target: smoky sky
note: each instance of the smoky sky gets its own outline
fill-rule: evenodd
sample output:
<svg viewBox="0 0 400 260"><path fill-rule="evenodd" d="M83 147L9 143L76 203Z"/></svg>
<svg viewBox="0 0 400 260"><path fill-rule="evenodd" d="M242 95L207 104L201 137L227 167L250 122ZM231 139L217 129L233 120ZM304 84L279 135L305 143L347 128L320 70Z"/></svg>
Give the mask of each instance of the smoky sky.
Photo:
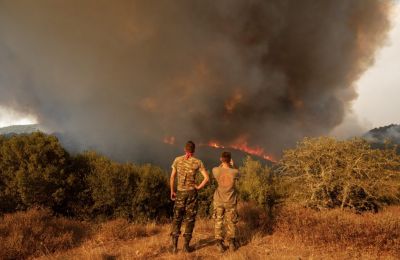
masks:
<svg viewBox="0 0 400 260"><path fill-rule="evenodd" d="M129 0L107 1L103 0L67 1L40 0L36 1L0 0L0 104L37 115L42 125L70 136L85 149L90 147L118 155L125 154L140 159L165 137L174 136L178 143L191 139L198 143L216 140L228 145L243 141L252 146L259 146L276 155L303 137L326 134L341 122L352 100L356 98L354 83L373 63L376 52L384 43L387 32L390 28L390 12L393 1L359 0L304 1L284 0L263 1L259 0L147 1Z"/></svg>

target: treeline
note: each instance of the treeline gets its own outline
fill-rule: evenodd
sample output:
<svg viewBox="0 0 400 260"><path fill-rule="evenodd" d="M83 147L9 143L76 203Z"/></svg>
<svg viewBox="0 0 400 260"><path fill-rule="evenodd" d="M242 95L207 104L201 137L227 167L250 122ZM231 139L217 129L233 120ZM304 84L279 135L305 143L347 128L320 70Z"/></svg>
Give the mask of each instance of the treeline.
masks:
<svg viewBox="0 0 400 260"><path fill-rule="evenodd" d="M29 135L17 135L9 137L0 136L0 214L13 212L39 206L51 209L54 213L80 219L107 219L121 217L135 221L160 220L169 219L173 205L169 198L169 173L158 167L151 165L138 165L130 163L118 163L93 152L71 155L63 148L56 137L37 132ZM282 160L271 168L249 157L244 160L240 170L241 175L238 187L241 200L256 202L259 206L270 208L278 203L290 202L314 208L348 208L358 211L372 210L376 211L383 206L400 203L400 158L393 149L372 150L366 141L359 139L340 141L330 138L303 139L296 148L285 151ZM216 185L212 178L210 184L199 193L199 215L210 216L212 212L212 198Z"/></svg>
<svg viewBox="0 0 400 260"><path fill-rule="evenodd" d="M160 219L169 216L171 205L168 194L167 175L161 168L150 165L120 164L93 152L89 152L71 156L61 145L56 137L37 132L29 135L17 135L10 137L0 137L0 213L7 213L38 206L52 209L55 213L82 219L125 217L134 220Z"/></svg>

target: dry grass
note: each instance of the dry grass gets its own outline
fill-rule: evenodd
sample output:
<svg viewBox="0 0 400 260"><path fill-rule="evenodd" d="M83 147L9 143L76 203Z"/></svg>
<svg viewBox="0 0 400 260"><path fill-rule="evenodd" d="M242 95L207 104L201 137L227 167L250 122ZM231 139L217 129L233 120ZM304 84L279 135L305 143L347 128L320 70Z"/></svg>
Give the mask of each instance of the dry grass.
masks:
<svg viewBox="0 0 400 260"><path fill-rule="evenodd" d="M196 249L190 254L180 253L173 255L169 253L170 248L169 225L162 225L150 224L144 225L130 224L126 220L118 219L95 226L93 235L86 234L86 240L80 244L74 239L63 239L54 237L53 250L37 250L33 255L42 255L39 259L147 259L151 258L164 259L295 259L303 258L312 259L350 259L354 258L371 259L398 259L400 255L400 207L391 207L380 213L359 215L349 212L345 212L337 210L316 212L308 209L292 207L284 207L271 214L265 212L250 204L240 206L239 239L241 246L238 251L234 252L217 253L213 237L213 221L204 219L197 219L192 246ZM179 248L182 248L183 239L179 240ZM25 226L35 225L33 220ZM4 242L5 232L0 234ZM19 220L23 214L32 214L34 213L20 213ZM54 222L50 217L45 221ZM2 233L6 226L2 224ZM76 248L64 250L72 246ZM18 218L14 216L14 223ZM73 242L65 244L67 240Z"/></svg>
<svg viewBox="0 0 400 260"><path fill-rule="evenodd" d="M33 209L26 212L21 212L5 215L0 221L0 259L22 259L31 256L36 256L45 254L49 254L56 251L65 250L76 246L80 244L84 238L88 237L89 226L85 223L54 217L49 210Z"/></svg>
<svg viewBox="0 0 400 260"><path fill-rule="evenodd" d="M160 229L155 223L144 225L130 224L126 219L118 219L112 220L101 224L99 229L94 236L94 240L100 242L113 241L134 239L139 238L152 236L158 233Z"/></svg>
<svg viewBox="0 0 400 260"><path fill-rule="evenodd" d="M390 207L379 213L375 214L371 213L359 214L337 210L316 211L304 208L288 207L278 213L276 226L274 235L284 237L289 241L296 241L304 244L329 248L335 250L347 250L358 249L375 256L390 255L395 255L400 257L400 207Z"/></svg>

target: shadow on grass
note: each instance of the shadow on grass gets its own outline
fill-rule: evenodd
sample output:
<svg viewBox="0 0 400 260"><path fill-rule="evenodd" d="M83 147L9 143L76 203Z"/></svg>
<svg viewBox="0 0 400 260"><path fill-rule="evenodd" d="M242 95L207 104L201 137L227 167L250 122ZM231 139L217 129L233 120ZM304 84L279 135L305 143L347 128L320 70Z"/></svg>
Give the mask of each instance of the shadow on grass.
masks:
<svg viewBox="0 0 400 260"><path fill-rule="evenodd" d="M103 254L101 257L102 260L115 260L118 258L116 257L118 256L114 255Z"/></svg>
<svg viewBox="0 0 400 260"><path fill-rule="evenodd" d="M201 239L196 243L191 247L193 247L193 251L196 251L206 247L215 245L216 244L216 240L215 240L214 236L210 236L204 239Z"/></svg>
<svg viewBox="0 0 400 260"><path fill-rule="evenodd" d="M273 233L276 220L276 216L278 211L278 207L272 206L266 209L258 206L252 203L242 203L238 208L239 219L238 230L237 238L240 246L244 246L250 243L254 236L258 234L265 235L269 235Z"/></svg>

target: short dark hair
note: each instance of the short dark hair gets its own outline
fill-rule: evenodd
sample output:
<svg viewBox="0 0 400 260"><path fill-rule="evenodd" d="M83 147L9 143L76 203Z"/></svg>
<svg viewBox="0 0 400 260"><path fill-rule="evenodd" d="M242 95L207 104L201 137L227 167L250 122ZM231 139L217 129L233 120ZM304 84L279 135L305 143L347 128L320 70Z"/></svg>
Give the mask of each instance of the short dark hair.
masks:
<svg viewBox="0 0 400 260"><path fill-rule="evenodd" d="M193 141L188 141L185 146L185 151L190 153L194 153L195 151L195 145Z"/></svg>
<svg viewBox="0 0 400 260"><path fill-rule="evenodd" d="M226 151L225 151L223 152L222 152L221 156L222 162L229 163L230 163L231 159L231 153Z"/></svg>

